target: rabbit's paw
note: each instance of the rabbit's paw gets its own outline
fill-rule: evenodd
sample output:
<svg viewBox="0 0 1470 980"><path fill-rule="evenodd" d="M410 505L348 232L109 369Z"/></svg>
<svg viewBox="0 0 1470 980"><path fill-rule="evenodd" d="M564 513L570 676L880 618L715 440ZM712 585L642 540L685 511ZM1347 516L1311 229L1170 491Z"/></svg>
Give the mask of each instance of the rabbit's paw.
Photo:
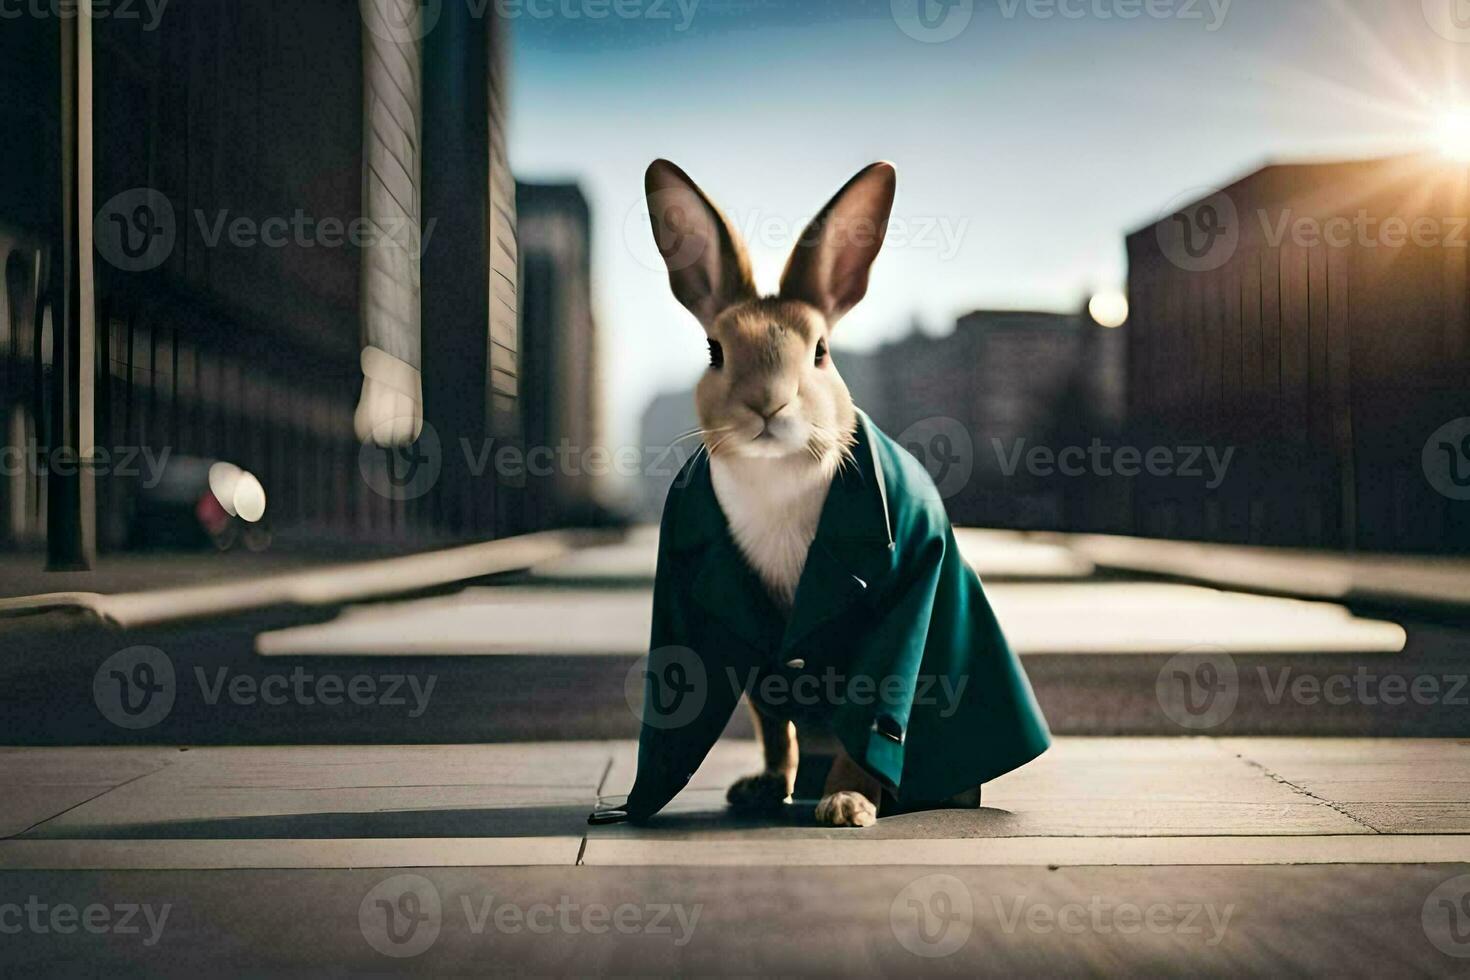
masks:
<svg viewBox="0 0 1470 980"><path fill-rule="evenodd" d="M791 800L788 790L788 780L786 774L779 772L763 772L741 778L731 785L727 793L727 801L734 809L750 812L767 812L776 810Z"/></svg>
<svg viewBox="0 0 1470 980"><path fill-rule="evenodd" d="M877 808L869 799L860 793L849 791L841 791L823 798L816 807L815 816L819 824L837 827L865 827L873 825L877 819Z"/></svg>

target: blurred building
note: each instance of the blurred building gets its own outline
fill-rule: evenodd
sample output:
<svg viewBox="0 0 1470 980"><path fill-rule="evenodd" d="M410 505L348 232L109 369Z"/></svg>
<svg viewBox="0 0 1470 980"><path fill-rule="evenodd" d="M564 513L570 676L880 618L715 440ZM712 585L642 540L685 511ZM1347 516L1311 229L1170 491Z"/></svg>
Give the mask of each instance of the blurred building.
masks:
<svg viewBox="0 0 1470 980"><path fill-rule="evenodd" d="M1151 445L1194 444L1236 449L1228 479L1214 491L1187 480L1159 478L1140 481L1134 514L1141 534L1226 541L1371 550L1461 552L1470 550L1470 506L1458 489L1470 485L1470 330L1466 165L1416 156L1363 162L1270 166L1208 197L1190 203L1128 237L1132 318L1127 331L1129 412L1138 440Z"/></svg>
<svg viewBox="0 0 1470 980"><path fill-rule="evenodd" d="M496 535L522 524L520 492L491 472L476 474L472 453L487 439L518 437L523 418L518 356L515 194L505 150L505 44L501 21L449 3L423 39L368 29L367 10L407 0L354 3L177 4L150 18L101 17L91 24L93 174L89 189L96 216L95 443L99 447L229 460L260 476L269 502L268 519L278 536L406 542ZM57 99L61 38L74 21L63 17L8 18L0 42L0 121L8 135L0 151L0 257L6 272L0 331L4 443L53 445L57 423L50 358L62 173L57 149L69 112ZM393 470L392 449L362 451L353 416L364 394L364 344L382 348L415 377L399 394L426 431L412 450L436 475L410 490L371 476ZM6 469L0 536L12 544L36 543L44 536L47 474ZM119 540L128 518L128 481L98 472L96 506L102 543ZM373 243L387 239L397 249L385 264L376 262Z"/></svg>
<svg viewBox="0 0 1470 980"><path fill-rule="evenodd" d="M1127 486L1120 481L1036 471L1025 463L1027 453L1039 447L1055 453L1066 446L1086 446L1092 438L1114 439L1120 429L1123 393L1122 332L1103 328L1084 314L986 310L964 315L950 334L934 338L916 329L907 337L867 353L836 348L833 359L858 405L929 468L954 523L1023 529L1118 530L1127 517ZM661 395L651 403L643 419L644 441L650 446L662 446L693 425L693 392ZM659 474L645 480L642 517L655 519L670 477Z"/></svg>
<svg viewBox="0 0 1470 980"><path fill-rule="evenodd" d="M601 510L600 491L611 478L612 460L602 435L597 335L592 311L589 206L576 184L537 184L521 182L516 184L516 205L518 220L521 324L520 359L523 392L526 511L528 526L544 529L568 518L578 522L598 521Z"/></svg>
<svg viewBox="0 0 1470 980"><path fill-rule="evenodd" d="M1082 314L985 310L962 316L951 334L935 338L918 332L869 354L838 353L835 359L857 402L885 429L925 463L934 477L955 523L1026 529L1102 530L1117 518L1096 499L1107 490L1085 476L1063 477L1027 466L1027 454L1038 447L1053 451L1116 434L1121 390L1121 340L1117 331L1104 329Z"/></svg>
<svg viewBox="0 0 1470 980"><path fill-rule="evenodd" d="M639 425L641 451L644 461L640 476L631 492L635 516L644 522L659 523L668 490L683 464L702 444L698 437L680 438L696 429L698 422L694 399L694 390L689 389L657 394L643 411Z"/></svg>

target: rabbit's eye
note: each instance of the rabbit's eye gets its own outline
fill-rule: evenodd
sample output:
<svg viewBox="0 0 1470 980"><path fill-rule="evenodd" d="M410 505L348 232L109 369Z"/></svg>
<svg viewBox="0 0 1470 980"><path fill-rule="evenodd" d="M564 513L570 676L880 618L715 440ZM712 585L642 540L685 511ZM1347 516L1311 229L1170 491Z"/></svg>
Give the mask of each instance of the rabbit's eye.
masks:
<svg viewBox="0 0 1470 980"><path fill-rule="evenodd" d="M819 367L825 363L828 355L828 349L825 339L819 339L816 345L815 358L815 365Z"/></svg>
<svg viewBox="0 0 1470 980"><path fill-rule="evenodd" d="M710 367L718 369L723 365L723 350L721 344L711 338L708 342L710 362Z"/></svg>

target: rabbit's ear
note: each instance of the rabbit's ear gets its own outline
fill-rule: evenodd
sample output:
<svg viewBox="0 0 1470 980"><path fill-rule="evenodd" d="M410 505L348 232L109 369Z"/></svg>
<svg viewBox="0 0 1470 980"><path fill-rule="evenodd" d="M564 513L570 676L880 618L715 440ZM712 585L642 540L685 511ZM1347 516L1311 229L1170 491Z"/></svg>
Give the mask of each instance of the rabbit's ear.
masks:
<svg viewBox="0 0 1470 980"><path fill-rule="evenodd" d="M672 290L676 298L708 328L721 312L733 304L756 297L749 260L741 239L725 217L685 172L671 162L659 158L650 165L645 176L645 191L656 244L668 269Z"/></svg>
<svg viewBox="0 0 1470 980"><path fill-rule="evenodd" d="M884 241L896 189L896 171L890 163L878 162L860 171L834 196L803 232L784 270L780 287L780 298L804 301L822 311L831 325L861 301L867 289L870 268Z"/></svg>

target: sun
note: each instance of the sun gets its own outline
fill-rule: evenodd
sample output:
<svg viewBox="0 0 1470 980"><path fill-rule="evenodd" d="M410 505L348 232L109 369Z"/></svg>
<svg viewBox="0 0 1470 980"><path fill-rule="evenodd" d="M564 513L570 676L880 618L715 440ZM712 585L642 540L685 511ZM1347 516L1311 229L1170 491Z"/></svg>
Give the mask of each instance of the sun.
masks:
<svg viewBox="0 0 1470 980"><path fill-rule="evenodd" d="M1440 153L1451 160L1464 163L1470 163L1470 108L1457 108L1443 113L1436 124L1435 140Z"/></svg>

